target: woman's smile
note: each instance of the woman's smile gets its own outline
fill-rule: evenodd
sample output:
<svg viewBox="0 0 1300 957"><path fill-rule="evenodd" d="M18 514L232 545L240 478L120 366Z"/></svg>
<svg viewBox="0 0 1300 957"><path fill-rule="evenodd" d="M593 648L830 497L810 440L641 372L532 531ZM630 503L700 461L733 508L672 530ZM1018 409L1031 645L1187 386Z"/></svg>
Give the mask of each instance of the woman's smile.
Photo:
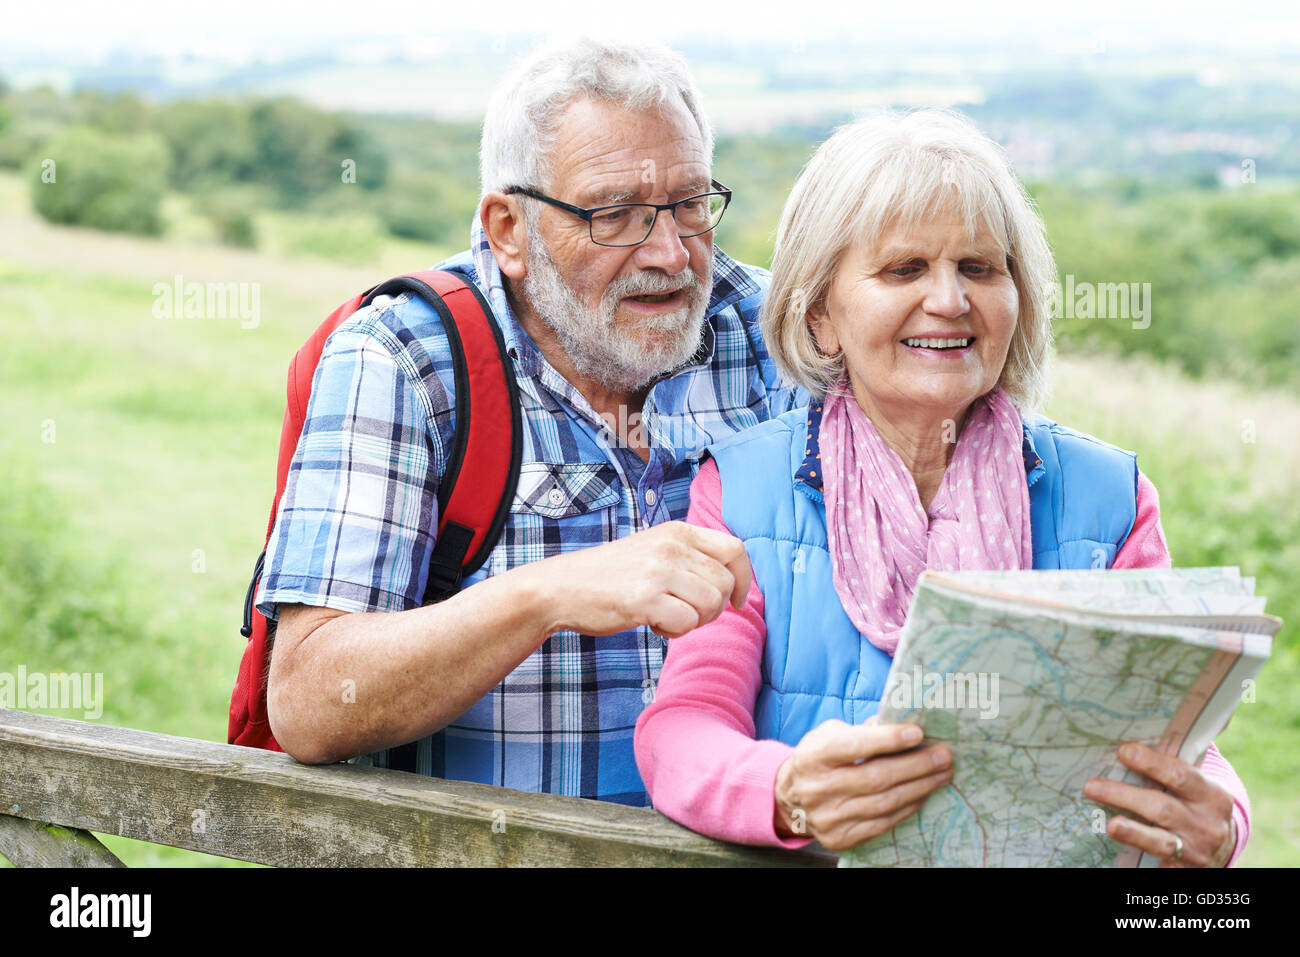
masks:
<svg viewBox="0 0 1300 957"><path fill-rule="evenodd" d="M911 337L901 340L902 344L915 354L927 359L964 356L968 354L975 341L975 336L944 337L940 336L927 336L923 337Z"/></svg>

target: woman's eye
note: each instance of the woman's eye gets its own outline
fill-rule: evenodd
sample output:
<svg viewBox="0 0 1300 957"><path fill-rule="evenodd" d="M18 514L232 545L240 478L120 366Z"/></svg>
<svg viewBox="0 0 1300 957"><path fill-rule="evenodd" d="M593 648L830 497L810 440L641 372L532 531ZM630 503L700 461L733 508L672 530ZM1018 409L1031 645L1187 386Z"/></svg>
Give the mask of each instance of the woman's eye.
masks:
<svg viewBox="0 0 1300 957"><path fill-rule="evenodd" d="M913 264L905 264L891 267L887 271L889 274L898 278L906 278L916 273L920 268Z"/></svg>
<svg viewBox="0 0 1300 957"><path fill-rule="evenodd" d="M963 269L968 275L977 276L983 276L988 275L993 271L989 264L981 262L968 262L963 264Z"/></svg>

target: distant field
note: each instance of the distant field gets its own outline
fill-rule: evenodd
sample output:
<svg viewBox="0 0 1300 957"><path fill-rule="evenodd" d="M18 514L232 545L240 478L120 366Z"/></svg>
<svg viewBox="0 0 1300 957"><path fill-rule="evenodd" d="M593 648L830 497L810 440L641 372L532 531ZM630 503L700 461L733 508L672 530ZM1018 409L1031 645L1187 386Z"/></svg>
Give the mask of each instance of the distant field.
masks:
<svg viewBox="0 0 1300 957"><path fill-rule="evenodd" d="M229 694L244 642L237 632L245 586L262 541L272 487L287 360L316 323L340 301L390 272L430 265L441 253L411 244L384 245L367 267L228 250L208 244L143 240L47 226L30 218L17 182L0 181L0 416L0 456L6 464L0 507L0 663L105 674L104 723L224 742ZM1238 385L1191 381L1141 361L1077 357L1059 360L1051 413L1065 423L1139 451L1139 462L1161 492L1162 514L1176 564L1240 564L1270 599L1270 610L1289 619L1253 704L1243 706L1218 744L1249 787L1255 817L1246 865L1300 865L1300 812L1294 794L1300 763L1300 660L1295 623L1300 621L1300 444L1300 403L1294 396L1253 394ZM259 283L261 315L255 328L241 328L240 319L155 319L153 284L185 279ZM225 863L202 855L110 838L106 842L132 866Z"/></svg>

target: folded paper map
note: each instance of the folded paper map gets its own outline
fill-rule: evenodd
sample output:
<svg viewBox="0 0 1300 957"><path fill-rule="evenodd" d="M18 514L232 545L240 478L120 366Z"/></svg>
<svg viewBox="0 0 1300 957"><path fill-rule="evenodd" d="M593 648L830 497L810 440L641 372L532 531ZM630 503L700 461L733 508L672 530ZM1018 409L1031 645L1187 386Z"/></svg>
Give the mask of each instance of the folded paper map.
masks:
<svg viewBox="0 0 1300 957"><path fill-rule="evenodd" d="M1144 786L1159 786L1118 762L1117 746L1135 740L1198 765L1240 702L1253 700L1254 681L1268 657L1281 619L1263 614L1265 599L1254 595L1254 581L1232 568L922 573L886 684L879 713L882 723L916 722L925 729L926 743L945 743L953 752L954 781L932 793L920 810L886 833L840 855L840 866L1153 866L1160 862L1106 836L1105 823L1112 810L1083 797L1083 784L1091 777L1107 777Z"/></svg>

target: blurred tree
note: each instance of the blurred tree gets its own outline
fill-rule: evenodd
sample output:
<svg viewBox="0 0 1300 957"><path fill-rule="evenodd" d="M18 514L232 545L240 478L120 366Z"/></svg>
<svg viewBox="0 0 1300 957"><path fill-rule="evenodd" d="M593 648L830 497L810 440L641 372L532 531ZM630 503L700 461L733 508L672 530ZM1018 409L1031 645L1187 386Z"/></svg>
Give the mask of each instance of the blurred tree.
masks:
<svg viewBox="0 0 1300 957"><path fill-rule="evenodd" d="M15 169L23 169L35 154L43 138L27 124L10 114L6 116L4 108L0 105L0 135L0 164L0 168Z"/></svg>
<svg viewBox="0 0 1300 957"><path fill-rule="evenodd" d="M1253 265L1265 258L1285 258L1300 255L1300 207L1295 196L1288 202L1271 201L1252 190L1241 190L1215 197L1206 204L1206 223L1207 239L1216 243L1232 242L1241 265Z"/></svg>
<svg viewBox="0 0 1300 957"><path fill-rule="evenodd" d="M389 155L358 127L345 120L335 139L332 148L338 159L335 164L335 183L348 183L343 174L344 164L350 161L354 184L364 190L372 192L382 189L388 181L390 172Z"/></svg>
<svg viewBox="0 0 1300 957"><path fill-rule="evenodd" d="M156 108L149 102L130 92L107 93L93 89L83 89L76 92L72 98L78 114L82 122L106 131L116 133L133 133L146 132L156 126Z"/></svg>
<svg viewBox="0 0 1300 957"><path fill-rule="evenodd" d="M237 182L248 182L255 177L257 158L248 103L223 100L179 101L160 112L158 130L167 139L173 154L172 183L181 191L200 190Z"/></svg>
<svg viewBox="0 0 1300 957"><path fill-rule="evenodd" d="M387 179L387 162L383 155L339 116L321 111L292 99L275 99L258 104L252 110L250 120L255 160L255 179L273 189L283 206L294 208L301 207L310 197L338 188L379 189Z"/></svg>
<svg viewBox="0 0 1300 957"><path fill-rule="evenodd" d="M287 99L264 102L254 107L250 119L255 161L255 176L258 181L272 188L287 207L301 205L309 196L324 189L334 178L337 166L329 152L339 129L337 121L329 115Z"/></svg>
<svg viewBox="0 0 1300 957"><path fill-rule="evenodd" d="M448 177L438 172L423 171L398 173L379 197L377 211L382 222L393 235L445 245L461 246L466 242L470 223L478 202L477 192L466 191Z"/></svg>
<svg viewBox="0 0 1300 957"><path fill-rule="evenodd" d="M45 157L36 164L31 180L31 193L34 209L50 222L88 226L101 229L149 234L162 232L161 202L166 190L170 158L166 142L156 134L114 135L87 127L70 127L45 143Z"/></svg>

